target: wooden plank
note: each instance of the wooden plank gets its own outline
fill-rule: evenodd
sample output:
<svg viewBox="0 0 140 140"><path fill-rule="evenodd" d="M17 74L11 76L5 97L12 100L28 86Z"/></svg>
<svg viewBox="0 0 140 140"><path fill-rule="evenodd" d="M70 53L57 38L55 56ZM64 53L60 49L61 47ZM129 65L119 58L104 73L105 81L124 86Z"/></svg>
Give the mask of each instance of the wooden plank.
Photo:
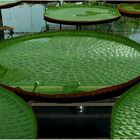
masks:
<svg viewBox="0 0 140 140"><path fill-rule="evenodd" d="M93 103L95 102L91 103L86 102L88 103L84 102L86 103L62 103L64 104L60 103L50 103L40 102L36 102L30 101L30 103L29 104L33 107L42 107L55 106L53 107L58 106L65 106L69 107L84 106L96 106L100 107L104 106L108 106L112 107L114 105L113 101L112 104L110 100L110 102L105 102L107 103L103 102L105 103L98 101L98 104L97 102Z"/></svg>
<svg viewBox="0 0 140 140"><path fill-rule="evenodd" d="M87 102L75 103L51 103L45 102L31 101L27 104L31 105L33 107L44 107L55 106L53 107L58 106L64 106L67 107L65 106L69 107L84 106L82 107L86 106L84 107L88 106L95 107L93 106L98 107L102 107L102 106L106 107L104 106L108 107L112 107L116 101L119 97L117 97L115 98L102 100L94 101Z"/></svg>

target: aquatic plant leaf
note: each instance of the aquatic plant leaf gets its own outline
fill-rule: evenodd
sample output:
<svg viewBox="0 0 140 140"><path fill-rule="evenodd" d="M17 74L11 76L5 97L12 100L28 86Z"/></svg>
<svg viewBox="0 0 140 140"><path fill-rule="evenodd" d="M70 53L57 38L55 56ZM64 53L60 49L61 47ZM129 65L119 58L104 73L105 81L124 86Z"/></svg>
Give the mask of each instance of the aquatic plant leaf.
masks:
<svg viewBox="0 0 140 140"><path fill-rule="evenodd" d="M0 88L0 139L32 139L36 138L37 134L37 126L34 114L31 108L19 97L13 93L1 87Z"/></svg>
<svg viewBox="0 0 140 140"><path fill-rule="evenodd" d="M126 14L139 15L140 17L140 4L139 3L137 4L120 4L118 7L119 11Z"/></svg>
<svg viewBox="0 0 140 140"><path fill-rule="evenodd" d="M70 94L84 91L88 91L100 89L104 87L108 87L124 83L140 75L140 45L126 38L118 36L105 34L106 33L99 33L88 31L58 31L54 32L51 32L31 35L27 36L19 37L5 41L0 43L0 63L9 69L5 77L3 78L2 83L11 86L15 87L19 87L25 90L33 92L35 81L38 81L39 84L36 89L35 89L37 93L50 94L50 95L63 93ZM77 86L78 82L81 84Z"/></svg>
<svg viewBox="0 0 140 140"><path fill-rule="evenodd" d="M15 0L1 0L0 3L0 8L9 8L17 5L21 3L21 1Z"/></svg>
<svg viewBox="0 0 140 140"><path fill-rule="evenodd" d="M98 4L94 5L85 5L67 4L63 4L65 5L55 7L57 6L51 7L46 9L46 14L45 12L44 18L48 21L52 22L57 23L71 24L75 25L73 24L79 25L92 23L97 22L103 22L108 21L112 19L113 20L118 19L119 16L120 18L120 14L116 8L112 8L111 6Z"/></svg>
<svg viewBox="0 0 140 140"><path fill-rule="evenodd" d="M111 137L117 139L139 139L140 137L140 102L140 83L139 83L127 91L118 99L113 108L112 114L111 129Z"/></svg>

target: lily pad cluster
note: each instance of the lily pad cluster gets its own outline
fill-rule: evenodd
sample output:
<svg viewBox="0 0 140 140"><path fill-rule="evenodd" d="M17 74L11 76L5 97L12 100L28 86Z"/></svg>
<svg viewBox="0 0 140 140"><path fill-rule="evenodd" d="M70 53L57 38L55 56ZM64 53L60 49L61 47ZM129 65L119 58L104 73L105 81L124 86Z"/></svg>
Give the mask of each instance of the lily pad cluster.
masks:
<svg viewBox="0 0 140 140"><path fill-rule="evenodd" d="M112 138L139 138L140 120L139 122L140 113L139 109L140 95L140 83L139 85L140 77L140 45L126 38L110 34L99 33L88 31L55 31L57 32L39 33L15 38L3 41L0 42L0 85L10 90L0 87L0 138L15 138L13 139L27 138L34 139L37 135L37 126L34 114L31 108L17 95L30 97L29 99L36 97L36 99L41 97L46 98L49 102L49 99L57 99L61 102L76 99L78 102L80 98L83 101L94 100L93 96L98 98L108 96L109 93L112 97L120 95L124 92L123 89L126 89L125 93L116 103L113 109L111 128L111 134ZM57 7L51 7L46 10L45 17L46 20L57 23L74 24L85 24L108 21L110 20L119 18L120 14L117 9L103 5L72 5L68 4ZM120 10L124 8L131 11L139 12L139 6L135 5L131 7L127 5L123 5ZM2 2L0 6L7 6L7 2ZM12 4L17 3L13 0ZM127 90L129 87L133 87L131 89ZM8 90L14 91L14 93Z"/></svg>

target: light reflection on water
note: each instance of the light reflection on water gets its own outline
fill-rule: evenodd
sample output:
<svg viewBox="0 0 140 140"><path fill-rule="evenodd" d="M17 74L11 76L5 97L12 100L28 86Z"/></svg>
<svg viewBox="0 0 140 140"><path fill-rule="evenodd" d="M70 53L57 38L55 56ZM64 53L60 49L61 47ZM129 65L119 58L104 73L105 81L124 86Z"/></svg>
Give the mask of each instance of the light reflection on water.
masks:
<svg viewBox="0 0 140 140"><path fill-rule="evenodd" d="M135 41L140 44L140 32L138 33L136 33L129 35L129 38Z"/></svg>
<svg viewBox="0 0 140 140"><path fill-rule="evenodd" d="M44 14L45 6L40 4L31 5L23 4L9 9L4 9L2 10L3 24L6 25L13 26L16 33L17 32L40 32L43 26L44 28L45 24L45 23L43 15Z"/></svg>
<svg viewBox="0 0 140 140"><path fill-rule="evenodd" d="M24 4L8 9L3 9L2 11L3 21L4 25L8 25L14 27L14 31L17 33L20 33L25 32L23 33L32 32L39 32L44 31L46 27L46 23L44 20L45 5L39 4L30 5L28 4ZM93 30L108 32L116 34L118 34L129 37L131 39L139 43L140 43L140 18L121 17L120 19L114 22L105 24L89 26L82 27L82 29ZM59 25L57 24L50 24L49 22L49 26L51 30L55 30L55 29L59 30ZM73 26L69 26L63 25L63 29L75 29L75 27Z"/></svg>

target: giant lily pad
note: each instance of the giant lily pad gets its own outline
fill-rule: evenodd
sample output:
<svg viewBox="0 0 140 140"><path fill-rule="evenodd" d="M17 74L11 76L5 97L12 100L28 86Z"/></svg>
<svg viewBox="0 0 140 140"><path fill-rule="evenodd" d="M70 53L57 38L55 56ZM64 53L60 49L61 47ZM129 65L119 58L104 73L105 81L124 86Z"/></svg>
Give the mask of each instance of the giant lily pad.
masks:
<svg viewBox="0 0 140 140"><path fill-rule="evenodd" d="M93 95L94 91L122 84L128 82L129 85L132 82L133 84L139 80L138 76L140 76L140 45L126 38L113 35L108 35L104 33L98 33L91 31L58 31L56 32L52 32L36 34L20 37L4 41L0 43L0 62L1 66L0 69L1 83L13 87L18 87L23 90L31 93L33 92L35 96L46 96L50 98L56 97L57 98L61 98L68 97L73 98L77 97ZM135 80L130 82L127 81L136 78ZM116 87L107 90L111 90L116 89ZM104 89L102 92L105 93Z"/></svg>
<svg viewBox="0 0 140 140"><path fill-rule="evenodd" d="M111 134L112 138L119 139L139 139L140 137L140 132L139 134L140 126L140 109L139 111L140 105L140 83L139 83L124 93L118 101L116 102L114 107L113 108L112 118L111 127Z"/></svg>
<svg viewBox="0 0 140 140"><path fill-rule="evenodd" d="M36 138L37 132L36 122L34 114L31 108L19 97L13 93L7 90L0 87L0 139L28 139L26 138L31 139Z"/></svg>
<svg viewBox="0 0 140 140"><path fill-rule="evenodd" d="M46 12L44 18L48 21L56 23L59 23L71 25L72 23L72 25L81 24L79 25L86 24L100 23L104 22L111 21L120 17L120 15L117 9L113 8L109 6L101 5L86 5L66 4L68 5L64 5L57 7L51 7L47 9L46 8Z"/></svg>
<svg viewBox="0 0 140 140"><path fill-rule="evenodd" d="M59 2L59 0L19 0L26 3L46 3L55 2Z"/></svg>
<svg viewBox="0 0 140 140"><path fill-rule="evenodd" d="M120 4L118 7L119 11L125 14L138 15L140 15L140 4Z"/></svg>
<svg viewBox="0 0 140 140"><path fill-rule="evenodd" d="M20 1L14 0L2 0L4 1L0 1L0 8L9 8L17 5L21 3Z"/></svg>

